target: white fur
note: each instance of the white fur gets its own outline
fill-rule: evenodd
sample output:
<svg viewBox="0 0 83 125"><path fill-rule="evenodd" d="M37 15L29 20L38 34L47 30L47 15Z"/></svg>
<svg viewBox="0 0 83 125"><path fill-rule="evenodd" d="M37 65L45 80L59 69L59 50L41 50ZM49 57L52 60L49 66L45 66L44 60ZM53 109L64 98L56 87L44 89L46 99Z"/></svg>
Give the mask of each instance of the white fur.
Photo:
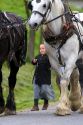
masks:
<svg viewBox="0 0 83 125"><path fill-rule="evenodd" d="M80 19L80 21L83 21L83 13L81 13L77 12L79 13L75 14L76 17Z"/></svg>

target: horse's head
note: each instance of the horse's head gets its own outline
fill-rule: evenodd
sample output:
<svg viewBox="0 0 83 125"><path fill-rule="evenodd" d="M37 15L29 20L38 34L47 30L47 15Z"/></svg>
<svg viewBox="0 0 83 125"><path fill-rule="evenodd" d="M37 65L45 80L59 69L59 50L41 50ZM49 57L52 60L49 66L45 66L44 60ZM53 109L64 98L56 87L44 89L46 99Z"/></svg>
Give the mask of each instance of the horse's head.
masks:
<svg viewBox="0 0 83 125"><path fill-rule="evenodd" d="M53 0L32 0L29 4L28 6L30 10L31 8L32 13L30 18L29 19L28 23L32 29L36 29L37 28L46 21L46 19L50 11Z"/></svg>

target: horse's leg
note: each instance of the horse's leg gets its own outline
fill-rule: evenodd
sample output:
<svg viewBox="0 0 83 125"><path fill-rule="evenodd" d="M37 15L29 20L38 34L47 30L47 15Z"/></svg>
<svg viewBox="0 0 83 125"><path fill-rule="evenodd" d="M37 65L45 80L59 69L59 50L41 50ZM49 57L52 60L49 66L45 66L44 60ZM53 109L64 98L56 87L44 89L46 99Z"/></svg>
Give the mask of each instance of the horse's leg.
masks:
<svg viewBox="0 0 83 125"><path fill-rule="evenodd" d="M82 113L83 113L83 87L81 85L81 94L82 92L81 101L81 105L79 109L79 112Z"/></svg>
<svg viewBox="0 0 83 125"><path fill-rule="evenodd" d="M83 96L82 94L81 101L81 105L79 109L79 112L82 113L83 113Z"/></svg>
<svg viewBox="0 0 83 125"><path fill-rule="evenodd" d="M16 114L16 108L14 96L14 89L16 82L16 76L19 69L19 66L18 68L12 60L10 63L10 73L8 81L9 79L9 94L7 98L6 108L5 109L5 114L8 115Z"/></svg>
<svg viewBox="0 0 83 125"><path fill-rule="evenodd" d="M59 103L56 108L56 114L59 115L66 115L71 114L70 103L68 95L68 86L69 80L65 79L61 79L60 84L61 91L61 95L60 98Z"/></svg>
<svg viewBox="0 0 83 125"><path fill-rule="evenodd" d="M60 82L60 76L58 75L56 75L56 83L61 94Z"/></svg>
<svg viewBox="0 0 83 125"><path fill-rule="evenodd" d="M71 103L71 108L74 112L75 111L80 108L81 102L81 88L79 82L79 74L78 69L74 69L71 75L70 82L70 98L69 96Z"/></svg>
<svg viewBox="0 0 83 125"><path fill-rule="evenodd" d="M1 72L2 65L0 68L0 114L4 112L4 108L5 102L4 101L2 89L1 82L2 84L2 70Z"/></svg>

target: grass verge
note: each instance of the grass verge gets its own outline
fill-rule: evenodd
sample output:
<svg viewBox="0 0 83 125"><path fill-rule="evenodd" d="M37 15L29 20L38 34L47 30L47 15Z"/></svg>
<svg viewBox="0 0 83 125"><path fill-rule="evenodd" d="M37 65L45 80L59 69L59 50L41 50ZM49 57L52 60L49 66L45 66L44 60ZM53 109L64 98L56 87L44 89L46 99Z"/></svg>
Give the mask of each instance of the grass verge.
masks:
<svg viewBox="0 0 83 125"><path fill-rule="evenodd" d="M34 72L34 68L30 63L26 63L26 65L22 66L19 71L17 75L17 82L15 88L15 97L17 110L22 110L27 108L31 108L33 105L33 87L32 80ZM8 82L9 70L6 64L3 66L2 73L3 71L3 80L2 84L3 88L3 92L5 100L5 102L8 94L8 84L7 84ZM56 96L55 100L50 102L50 103L54 102L58 99L59 95L59 93L55 80L56 82L56 79L54 71L52 71L52 82L53 88L55 92ZM40 101L40 104L42 104L42 101Z"/></svg>

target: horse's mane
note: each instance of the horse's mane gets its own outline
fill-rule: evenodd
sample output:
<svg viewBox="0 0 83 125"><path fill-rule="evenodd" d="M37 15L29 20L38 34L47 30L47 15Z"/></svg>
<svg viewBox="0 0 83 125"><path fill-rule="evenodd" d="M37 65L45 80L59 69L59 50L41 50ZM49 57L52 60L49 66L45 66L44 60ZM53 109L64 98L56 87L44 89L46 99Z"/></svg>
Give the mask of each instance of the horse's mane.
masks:
<svg viewBox="0 0 83 125"><path fill-rule="evenodd" d="M0 25L5 24L3 25L16 23L22 24L23 23L22 20L23 20L22 17L16 15L16 14L9 12L4 12L0 10Z"/></svg>

